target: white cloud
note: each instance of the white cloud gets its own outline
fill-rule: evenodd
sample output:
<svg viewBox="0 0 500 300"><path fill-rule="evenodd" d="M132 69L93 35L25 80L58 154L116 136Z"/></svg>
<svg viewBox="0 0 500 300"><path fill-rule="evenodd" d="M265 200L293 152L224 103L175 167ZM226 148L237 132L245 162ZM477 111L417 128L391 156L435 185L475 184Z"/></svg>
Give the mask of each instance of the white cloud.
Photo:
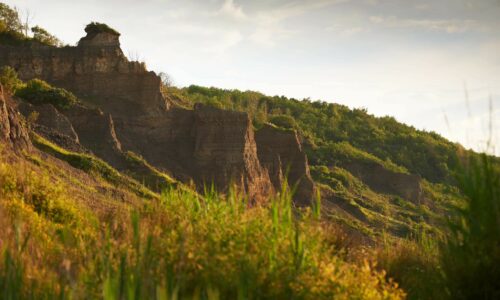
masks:
<svg viewBox="0 0 500 300"><path fill-rule="evenodd" d="M315 10L322 9L329 6L349 1L350 0L306 0L304 1L293 1L274 9L267 10L259 12L253 17L255 24L255 30L250 36L250 40L265 46L274 46L279 41L287 39L300 32L300 31L296 29L294 30L286 28L283 24L284 21L301 16Z"/></svg>
<svg viewBox="0 0 500 300"><path fill-rule="evenodd" d="M463 20L457 19L403 19L393 16L388 17L378 16L370 16L368 20L374 24L390 28L419 28L431 31L437 31L449 33L460 33L468 31L486 31L488 28L475 20L467 19Z"/></svg>
<svg viewBox="0 0 500 300"><path fill-rule="evenodd" d="M332 25L325 28L324 31L333 33L341 37L351 37L359 34L362 33L368 32L370 30L368 28L361 26L348 26L336 25Z"/></svg>
<svg viewBox="0 0 500 300"><path fill-rule="evenodd" d="M247 16L244 11L242 7L235 4L233 0L225 0L222 6L219 11L219 14L224 15L231 17L235 19L243 19L247 18Z"/></svg>

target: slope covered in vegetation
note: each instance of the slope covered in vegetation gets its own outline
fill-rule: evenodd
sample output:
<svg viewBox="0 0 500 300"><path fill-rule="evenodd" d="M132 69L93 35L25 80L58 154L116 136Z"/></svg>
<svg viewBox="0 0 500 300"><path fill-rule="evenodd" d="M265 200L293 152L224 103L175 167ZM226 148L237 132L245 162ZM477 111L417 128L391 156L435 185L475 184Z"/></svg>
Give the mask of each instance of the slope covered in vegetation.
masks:
<svg viewBox="0 0 500 300"><path fill-rule="evenodd" d="M284 192L267 207L248 208L243 196L231 193L224 198L209 190L203 197L178 189L167 190L158 199L138 200L125 204L114 194L96 197L97 192L87 181L86 176L68 165L49 160L41 161L37 153L23 158L9 156L9 150L3 149L0 165L0 202L2 259L0 263L0 294L3 299L95 299L176 299L190 297L197 299L271 299L282 298L312 299L338 297L345 298L400 299L404 293L385 279L384 273L375 271L367 264L347 263L336 246L336 240L318 219L318 215L308 210L295 214L292 209L290 195ZM82 193L101 202L98 206L93 207L75 196ZM106 202L111 203L115 209L101 205ZM70 169L72 173L71 178L63 178ZM121 186L122 193L126 192L127 186Z"/></svg>
<svg viewBox="0 0 500 300"><path fill-rule="evenodd" d="M288 135L296 152L302 155L298 161L311 184L309 169L317 187L318 197L298 206L286 181L286 166L280 166L275 175L283 179L283 187L261 202L255 203L234 183L228 184L224 193L218 193L213 186L206 186L203 193L197 192L193 183L184 184L168 170L131 151L122 150L111 116L93 108L99 104L98 99L80 98L46 78L24 76L26 82L19 80L14 69L5 66L0 77L0 229L0 299L402 299L495 299L500 297L500 223L500 171L498 158L466 151L436 134L417 130L390 117L377 118L362 110L324 102L271 97L255 92L190 86L186 88L165 87L162 109L180 110L181 114L163 115L155 111L157 117L186 117L176 125L185 126L191 119L205 117L201 123L204 127L222 121L223 110L204 110L205 115L192 114L196 102L228 110L248 112L252 122L243 114L232 114L231 126L239 120L257 131L266 128ZM15 51L19 45L31 45L23 49L61 50L58 40L40 27L33 27L29 36L16 11L0 2L0 43ZM119 47L118 32L106 25L93 22L86 27L88 47ZM252 131L245 127L244 134L215 125L211 130L222 129L234 135L245 142L243 149L256 149ZM148 73L150 83L159 84L159 78L118 55L109 57L141 74ZM37 122L38 112L46 113L44 121L57 121L48 135ZM211 132L207 129L200 140L173 140L199 145ZM213 152L222 151L212 135L208 144ZM35 107L31 114L20 115L21 107ZM158 125L150 119L144 123L149 130ZM91 150L85 148L79 138L85 139ZM158 96L161 87L156 87L151 95ZM84 127L77 134L72 125ZM105 33L97 43L92 38ZM148 109L153 101L138 107ZM306 149L309 165L301 148ZM97 143L91 139L101 134Z"/></svg>
<svg viewBox="0 0 500 300"><path fill-rule="evenodd" d="M378 235L385 232L398 236L409 237L422 230L428 230L440 235L439 224L444 225L443 213L462 200L453 177L458 165L457 153L464 150L458 145L450 142L435 133L422 131L400 123L391 117L376 117L361 109L351 109L342 105L318 101L290 99L277 96L272 97L256 92L207 88L193 85L185 88L169 87L166 94L175 102L188 107L197 102L232 110L245 111L252 116L256 129L268 122L284 128L292 128L298 131L302 137L311 167L311 173L316 182L321 184L324 198L331 198L335 203L334 208L345 210L346 214L333 213L333 218L369 236ZM407 174L416 175L411 178L416 188L421 191L421 196L410 199L403 191L408 188L405 183L399 190L383 186L379 183L370 184L373 178L363 178L370 172L386 181L388 185Z"/></svg>

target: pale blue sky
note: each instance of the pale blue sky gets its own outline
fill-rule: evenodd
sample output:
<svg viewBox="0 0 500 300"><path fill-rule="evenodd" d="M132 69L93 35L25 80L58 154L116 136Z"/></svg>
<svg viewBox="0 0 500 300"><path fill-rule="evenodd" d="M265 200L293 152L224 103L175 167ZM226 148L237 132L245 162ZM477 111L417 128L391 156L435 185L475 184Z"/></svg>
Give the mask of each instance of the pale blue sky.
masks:
<svg viewBox="0 0 500 300"><path fill-rule="evenodd" d="M284 95L297 98L307 97L345 104L351 107L364 107L376 115L390 115L417 128L435 131L450 139L483 151L488 134L489 98L493 105L492 116L495 142L500 146L500 0L309 0L298 1L288 0L187 0L183 1L155 0L91 0L81 1L53 0L6 0L7 4L17 6L21 12L28 8L34 16L33 24L40 24L69 44L75 44L83 34L84 25L92 21L105 22L122 33L121 42L125 53L145 61L151 70L168 72L179 86L194 84L219 87L256 90L271 95ZM467 104L464 90L469 91Z"/></svg>

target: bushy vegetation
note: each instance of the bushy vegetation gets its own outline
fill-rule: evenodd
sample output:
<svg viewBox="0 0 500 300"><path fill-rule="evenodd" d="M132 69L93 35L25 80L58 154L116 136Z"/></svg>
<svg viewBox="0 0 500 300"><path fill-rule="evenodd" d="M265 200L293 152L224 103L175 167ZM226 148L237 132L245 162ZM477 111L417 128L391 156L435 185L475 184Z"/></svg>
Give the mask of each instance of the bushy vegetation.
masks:
<svg viewBox="0 0 500 300"><path fill-rule="evenodd" d="M497 299L500 295L500 171L498 163L486 154L476 156L467 156L463 166L458 174L459 187L466 197L464 202L458 204L451 212L449 218L448 229L443 235L433 236L423 234L417 235L413 240L402 240L395 243L390 243L380 248L376 256L380 266L392 277L396 279L409 294L409 299Z"/></svg>
<svg viewBox="0 0 500 300"><path fill-rule="evenodd" d="M5 67L0 68L0 83L3 87L7 93L11 93L12 94L16 92L18 88L22 87L23 83L22 82L18 77L17 73L12 67L8 66L3 66Z"/></svg>
<svg viewBox="0 0 500 300"><path fill-rule="evenodd" d="M474 156L468 157L464 168L459 174L459 184L466 197L466 203L459 208L456 216L451 218L450 222L451 228L449 238L442 248L442 264L445 276L447 290L453 299L495 299L500 298L500 168L498 163L492 158L483 153L480 157Z"/></svg>
<svg viewBox="0 0 500 300"><path fill-rule="evenodd" d="M62 88L54 87L42 80L37 79L30 80L20 87L17 88L15 95L30 103L38 105L39 104L51 104L60 109L67 109L69 108L78 102L77 97L72 93Z"/></svg>
<svg viewBox="0 0 500 300"><path fill-rule="evenodd" d="M244 197L232 191L224 197L209 189L203 197L176 189L167 190L160 199L147 202L138 210L115 215L111 220L97 218L87 207L77 207L79 213L73 214L74 200L61 183L25 176L30 167L2 163L0 170L0 183L3 188L0 197L0 225L5 229L1 231L0 292L3 299L96 299L235 299L327 299L331 298L382 299L401 299L405 294L385 279L384 273L376 271L367 263L347 263L335 248L334 241L318 220L318 215L306 210L297 214L293 212L290 195L285 191L268 206L248 208ZM61 222L31 205L30 199L41 192L49 202L59 198L57 206L77 222Z"/></svg>
<svg viewBox="0 0 500 300"><path fill-rule="evenodd" d="M44 152L52 155L57 158L67 162L73 167L82 170L95 176L99 176L110 183L119 187L128 188L138 195L148 199L159 197L157 195L135 180L123 175L103 161L95 157L90 155L72 152L61 148L40 136L35 133L31 133L31 138L34 146Z"/></svg>
<svg viewBox="0 0 500 300"><path fill-rule="evenodd" d="M40 27L40 26L36 26L31 28L31 30L33 34L33 40L43 44L55 46L61 46L63 45L61 41L56 37L43 28Z"/></svg>
<svg viewBox="0 0 500 300"><path fill-rule="evenodd" d="M6 45L28 45L34 42L45 45L54 46L62 46L61 41L44 29L39 26L35 26L30 29L33 35L31 38L28 34L30 28L28 23L23 23L16 7L12 8L5 4L0 2L0 43Z"/></svg>
<svg viewBox="0 0 500 300"><path fill-rule="evenodd" d="M297 129L297 125L295 121L291 116L285 115L274 115L276 116L272 116L269 118L269 122L279 127L281 127L287 129Z"/></svg>
<svg viewBox="0 0 500 300"><path fill-rule="evenodd" d="M114 29L108 26L107 24L95 22L92 22L85 26L85 32L89 34L105 33L109 33L120 36L120 33Z"/></svg>
<svg viewBox="0 0 500 300"><path fill-rule="evenodd" d="M182 103L203 103L231 110L246 111L253 117L256 127L277 117L285 115L289 117L297 124L297 128L312 147L312 151L308 152L310 161L314 164L318 155L323 156L327 154L332 144L347 143L383 161L389 161L432 182L453 182L453 172L458 166L456 155L459 146L448 141L435 133L422 131L400 123L391 117L376 117L367 113L365 109L351 109L342 105L307 99L300 100L278 96L270 97L257 92L208 88L193 85L186 88L179 89L174 87L167 89L173 99L183 99ZM333 153L329 157L335 158Z"/></svg>

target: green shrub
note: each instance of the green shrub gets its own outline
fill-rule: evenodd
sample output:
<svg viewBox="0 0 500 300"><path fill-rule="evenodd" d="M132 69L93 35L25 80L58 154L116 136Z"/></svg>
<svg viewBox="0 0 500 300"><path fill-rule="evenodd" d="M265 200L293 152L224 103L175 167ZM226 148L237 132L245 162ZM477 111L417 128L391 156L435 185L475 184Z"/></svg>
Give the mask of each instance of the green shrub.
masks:
<svg viewBox="0 0 500 300"><path fill-rule="evenodd" d="M18 79L18 76L16 72L12 67L8 66L5 66L0 69L0 82L5 89L9 92L11 93L15 93L16 91L22 84L21 80Z"/></svg>
<svg viewBox="0 0 500 300"><path fill-rule="evenodd" d="M33 34L33 40L40 42L40 43L52 46L60 46L63 44L62 43L58 38L51 34L43 28L39 27L40 26L36 26L31 28L31 30Z"/></svg>
<svg viewBox="0 0 500 300"><path fill-rule="evenodd" d="M483 153L480 157L470 157L465 168L459 173L459 185L466 198L466 204L457 211L457 216L451 221L451 236L448 242L443 245L442 254L443 267L448 290L452 299L500 299L500 293L500 172L497 161Z"/></svg>
<svg viewBox="0 0 500 300"><path fill-rule="evenodd" d="M85 27L85 32L89 34L105 33L109 33L120 36L120 33L114 29L108 26L107 24L95 22L92 22Z"/></svg>
<svg viewBox="0 0 500 300"><path fill-rule="evenodd" d="M2 31L9 31L13 32L22 33L24 27L20 20L18 12L16 9L13 9L7 5L3 3L0 3L0 22L1 24L0 29L2 29Z"/></svg>
<svg viewBox="0 0 500 300"><path fill-rule="evenodd" d="M46 103L51 104L61 109L67 109L77 103L78 101L75 95L65 89L53 87L44 81L39 79L34 79L27 82L26 85L17 90L15 95L31 103L36 104L44 104Z"/></svg>
<svg viewBox="0 0 500 300"><path fill-rule="evenodd" d="M274 115L270 117L269 122L277 126L288 129L295 129L297 128L297 124L293 118L291 116L287 115Z"/></svg>

